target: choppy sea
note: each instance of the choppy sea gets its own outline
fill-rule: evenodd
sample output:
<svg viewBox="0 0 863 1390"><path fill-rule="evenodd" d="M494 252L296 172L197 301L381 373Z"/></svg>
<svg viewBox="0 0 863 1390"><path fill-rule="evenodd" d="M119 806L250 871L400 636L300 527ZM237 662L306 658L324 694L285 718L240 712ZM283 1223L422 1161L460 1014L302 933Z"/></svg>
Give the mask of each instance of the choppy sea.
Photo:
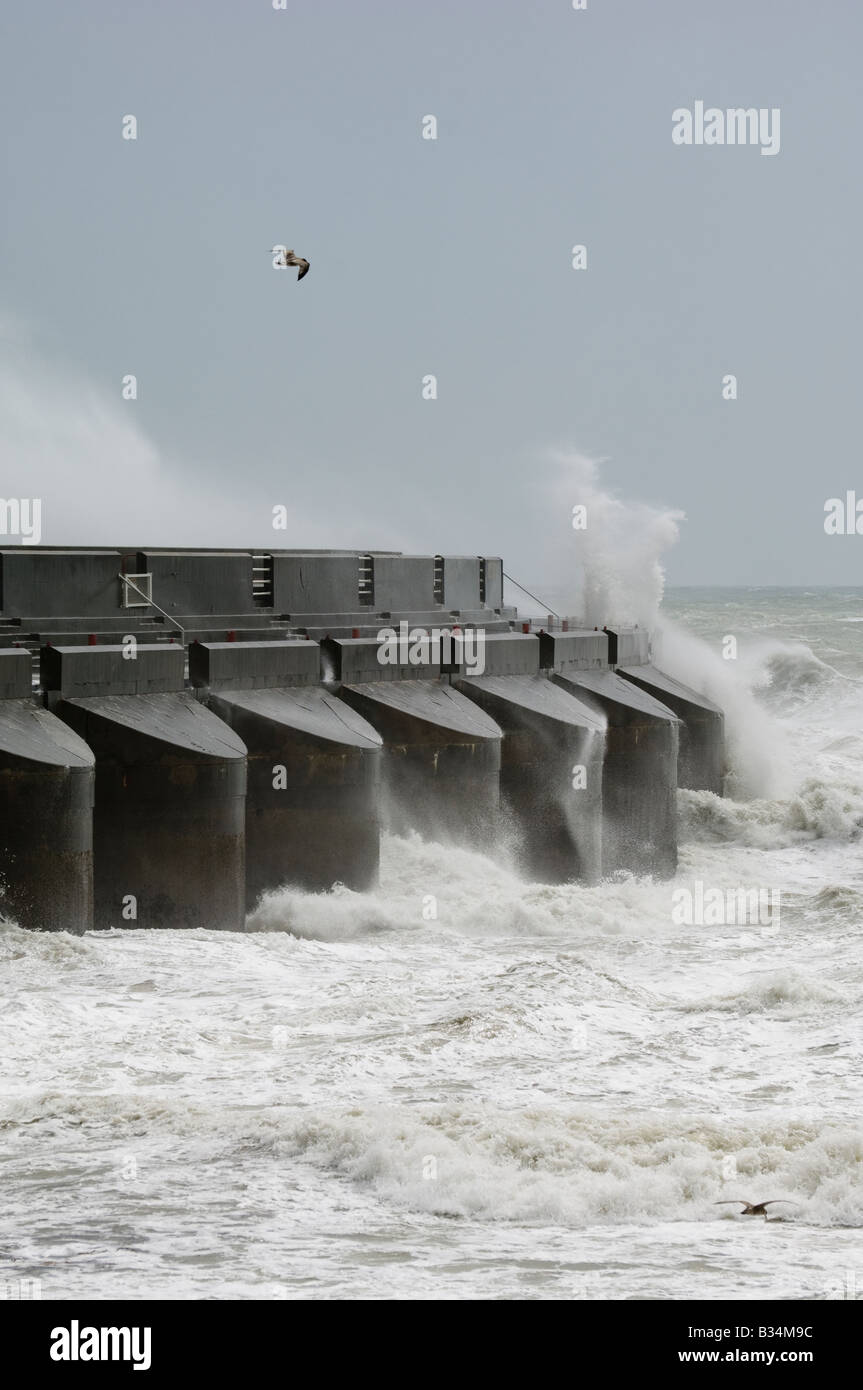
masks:
<svg viewBox="0 0 863 1390"><path fill-rule="evenodd" d="M726 707L731 759L726 797L680 792L681 866L673 883L626 877L591 888L523 882L510 861L412 837L384 840L380 890L309 895L286 888L260 906L244 934L133 931L43 935L0 924L0 1294L48 1298L291 1299L861 1299L863 1288L863 590L689 589L666 594L656 662ZM781 927L675 924L671 893L699 882L707 888L760 888L781 893ZM716 1201L786 1199L765 1222Z"/></svg>

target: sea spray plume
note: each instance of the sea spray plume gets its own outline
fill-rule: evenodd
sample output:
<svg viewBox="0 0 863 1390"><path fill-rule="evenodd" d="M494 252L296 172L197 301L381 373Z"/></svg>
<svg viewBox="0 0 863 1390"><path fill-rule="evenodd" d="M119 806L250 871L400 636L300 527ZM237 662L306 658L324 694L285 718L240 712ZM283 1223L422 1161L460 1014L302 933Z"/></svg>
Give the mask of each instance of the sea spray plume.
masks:
<svg viewBox="0 0 863 1390"><path fill-rule="evenodd" d="M736 659L726 661L720 651L660 613L653 635L654 661L661 669L708 697L724 710L728 768L725 796L751 803L743 821L728 822L729 838L745 837L747 843L777 846L788 843L791 831L843 839L859 832L862 802L859 786L843 765L842 773L825 782L816 760L792 747L787 712L813 706L817 698L829 703L828 720L837 718L836 691L853 703L858 683L817 658L805 644L747 637L740 642ZM719 822L716 805L706 819L719 831ZM689 806L696 819L709 807Z"/></svg>
<svg viewBox="0 0 863 1390"><path fill-rule="evenodd" d="M658 615L654 626L653 645L655 662L664 671L712 700L724 710L728 773L725 786L726 795L740 799L785 797L793 792L796 781L786 737L781 728L759 702L754 692L759 680L745 659L725 660L720 652L664 615Z"/></svg>
<svg viewBox="0 0 863 1390"><path fill-rule="evenodd" d="M42 502L42 544L114 546L130 542L130 530L151 545L208 546L271 545L275 535L285 545L293 535L307 546L353 545L358 535L374 529L379 544L393 549L399 540L377 517L372 520L357 510L355 498L344 498L344 512L312 520L290 505L290 533L272 530L273 485L263 476L257 484L246 471L239 483L226 476L222 489L213 470L166 453L136 419L134 402L121 400L119 379L115 395L95 385L79 372L53 361L32 345L26 326L0 314L0 454L4 461L4 496L38 497Z"/></svg>
<svg viewBox="0 0 863 1390"><path fill-rule="evenodd" d="M44 544L118 545L128 541L132 513L136 535L144 533L151 544L235 544L254 530L261 536L261 509L250 497L220 497L202 472L197 478L195 468L165 456L134 417L134 407L94 387L87 379L33 356L12 360L5 347L0 348L0 447L6 462L7 491L19 490L43 500ZM134 512L130 512L130 486L135 483Z"/></svg>
<svg viewBox="0 0 863 1390"><path fill-rule="evenodd" d="M752 688L759 681L743 661L725 661L720 653L660 613L666 579L661 557L676 543L684 513L668 507L622 499L601 486L598 463L576 452L557 451L552 455L557 469L555 492L559 506L569 518L573 505L586 507L585 529L569 530L572 542L567 548L568 590L579 595L576 611L589 627L620 622L637 622L651 630L656 665L712 700L725 711L729 771L725 786L726 794L744 799L790 795L795 783L784 735L757 700Z"/></svg>
<svg viewBox="0 0 863 1390"><path fill-rule="evenodd" d="M664 592L665 574L660 558L679 539L678 523L685 519L682 511L635 501L623 501L600 485L598 463L578 453L555 452L553 456L559 475L555 490L559 498L565 499L565 515L571 516L574 505L586 507L586 526L570 532L575 542L575 563L581 572L580 595L580 614L588 626L617 622L638 622L646 626L654 623ZM572 575L572 549L569 550L568 569Z"/></svg>

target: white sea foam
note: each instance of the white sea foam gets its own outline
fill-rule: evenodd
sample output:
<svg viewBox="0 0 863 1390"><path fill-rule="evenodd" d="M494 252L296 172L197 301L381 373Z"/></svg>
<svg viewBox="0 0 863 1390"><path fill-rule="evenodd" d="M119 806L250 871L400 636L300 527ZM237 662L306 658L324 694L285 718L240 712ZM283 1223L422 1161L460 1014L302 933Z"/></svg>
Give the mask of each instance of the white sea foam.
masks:
<svg viewBox="0 0 863 1390"><path fill-rule="evenodd" d="M6 983L0 1038L6 1073L0 1118L4 1149L4 1210L16 1267L43 1279L43 1297L287 1297L822 1298L860 1265L858 1229L863 1222L863 1136L860 1113L863 892L863 706L860 626L836 622L829 597L769 598L726 600L687 603L700 637L660 615L658 665L724 706L731 750L729 796L680 792L680 869L674 883L623 875L594 887L525 882L504 849L497 858L411 836L383 838L379 888L307 895L289 884L264 898L241 933L118 931L79 938L0 925L0 958ZM781 929L681 926L672 919L672 890L696 881L723 889L759 886L782 891ZM641 588L653 616L661 591L661 553L679 520L661 520L607 603ZM770 1223L744 1219L717 1200L791 1198ZM593 597L613 573L596 541ZM735 662L720 655L729 627L741 637Z"/></svg>
<svg viewBox="0 0 863 1390"><path fill-rule="evenodd" d="M735 1164L735 1185L776 1196L793 1195L797 1202L784 1211L788 1217L812 1224L863 1224L863 1136L850 1126L823 1127L784 1122L724 1123L630 1114L625 1117L533 1108L514 1115L486 1106L447 1106L437 1111L360 1110L349 1114L320 1114L301 1120L277 1141L277 1151L372 1188L384 1201L413 1210L481 1220L573 1225L668 1220L716 1220L715 1202L727 1193L723 1172Z"/></svg>
<svg viewBox="0 0 863 1390"><path fill-rule="evenodd" d="M566 449L552 453L554 511L561 516L569 516L574 505L586 507L586 527L570 533L571 546L555 551L558 570L555 581L569 600L567 611L580 614L589 626L618 622L637 622L649 627L655 623L665 588L664 553L676 543L684 513L678 510L621 498L601 482L599 463L581 454Z"/></svg>

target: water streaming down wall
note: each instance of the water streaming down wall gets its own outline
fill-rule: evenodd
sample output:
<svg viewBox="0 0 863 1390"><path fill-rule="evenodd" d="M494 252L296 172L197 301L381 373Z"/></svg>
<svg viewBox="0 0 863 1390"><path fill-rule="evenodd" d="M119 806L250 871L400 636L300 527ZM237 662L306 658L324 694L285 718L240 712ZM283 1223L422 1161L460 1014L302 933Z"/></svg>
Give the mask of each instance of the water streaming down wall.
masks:
<svg viewBox="0 0 863 1390"><path fill-rule="evenodd" d="M591 632L542 634L543 662L555 684L574 694L606 719L606 731L602 771L603 793L603 829L602 872L607 875L621 869L667 877L674 873L677 863L677 807L679 719L676 714L638 686L627 681L609 665L598 669L592 661L597 635ZM635 630L630 633L605 633L610 662L623 646L630 660L648 656L648 633Z"/></svg>
<svg viewBox="0 0 863 1390"><path fill-rule="evenodd" d="M618 868L669 876L676 866L676 785L715 787L722 758L722 711L651 666L647 633L634 630L515 632L517 614L502 604L502 565L498 558L319 552L56 550L0 551L0 640L27 645L0 651L0 877L6 890L2 908L30 927L240 927L261 893L289 884L316 891L340 882L360 891L376 884L381 824L488 850L501 835L514 844L525 875L542 881L594 880ZM472 632L481 638L476 648L385 657L380 634L403 623L410 634ZM42 688L31 692L30 663L39 654Z"/></svg>
<svg viewBox="0 0 863 1390"><path fill-rule="evenodd" d="M678 787L694 790L708 790L721 796L724 767L724 715L721 709L704 696L645 662L640 665L623 665L618 668L619 675L647 692L676 714L679 720Z"/></svg>
<svg viewBox="0 0 863 1390"><path fill-rule="evenodd" d="M520 855L526 874L541 881L560 882L576 877L591 883L600 879L602 867L602 737L605 721L581 701L557 689L540 672L540 641L535 635L513 634L487 636L484 673L459 675L456 686L496 720L504 734L501 758L501 792L507 814L515 826Z"/></svg>
<svg viewBox="0 0 863 1390"><path fill-rule="evenodd" d="M440 664L379 663L380 644L375 639L340 639L327 642L341 700L371 723L383 739L382 793L386 827L398 835L412 829L428 837L465 843L479 850L491 846L498 831L502 731L495 722L461 694L442 673Z"/></svg>

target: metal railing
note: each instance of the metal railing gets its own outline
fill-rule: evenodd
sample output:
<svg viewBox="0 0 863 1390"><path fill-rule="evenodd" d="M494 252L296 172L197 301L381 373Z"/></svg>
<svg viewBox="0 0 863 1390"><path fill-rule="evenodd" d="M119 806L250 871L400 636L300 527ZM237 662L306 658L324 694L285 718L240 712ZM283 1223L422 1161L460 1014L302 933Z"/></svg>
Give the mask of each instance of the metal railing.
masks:
<svg viewBox="0 0 863 1390"><path fill-rule="evenodd" d="M159 613L176 627L179 632L182 645L186 645L184 629L177 620L163 609L153 600L152 596L147 594L135 584L130 576L119 573L118 577L124 585L130 587L144 599L148 605L156 609Z"/></svg>

